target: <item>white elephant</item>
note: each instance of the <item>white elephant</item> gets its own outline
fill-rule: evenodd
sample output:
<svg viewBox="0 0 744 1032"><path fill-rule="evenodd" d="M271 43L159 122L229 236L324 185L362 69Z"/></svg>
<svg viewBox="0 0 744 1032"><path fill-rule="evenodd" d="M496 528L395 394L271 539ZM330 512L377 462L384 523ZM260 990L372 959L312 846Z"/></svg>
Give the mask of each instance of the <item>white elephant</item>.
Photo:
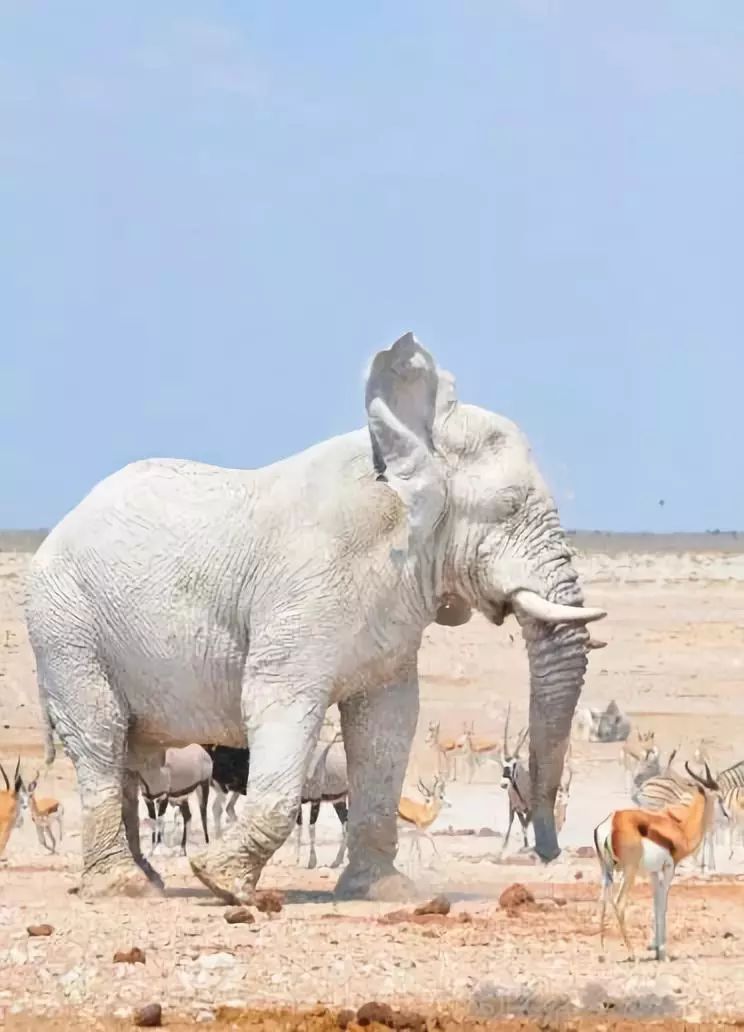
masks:
<svg viewBox="0 0 744 1032"><path fill-rule="evenodd" d="M348 864L336 889L341 896L401 897L411 888L396 870L396 811L418 715L417 656L424 628L430 623L463 624L477 608L497 626L512 612L522 626L530 663L530 768L533 781L533 822L537 852L545 861L559 855L553 811L572 719L586 669L588 636L585 624L606 614L582 606L582 596L555 506L519 429L504 417L457 401L453 381L409 333L373 359L365 387L368 426L261 469L240 471L172 458L135 462L103 480L50 533L33 558L26 617L37 665L51 763L55 730L76 767L82 805L83 894L144 892L162 884L141 854L136 816L136 772L160 761L164 747L199 742L251 747L250 776L242 818L222 839L191 859L192 871L219 897L233 901L250 901L261 870L294 827L305 776L328 706L338 703L349 772Z"/></svg>

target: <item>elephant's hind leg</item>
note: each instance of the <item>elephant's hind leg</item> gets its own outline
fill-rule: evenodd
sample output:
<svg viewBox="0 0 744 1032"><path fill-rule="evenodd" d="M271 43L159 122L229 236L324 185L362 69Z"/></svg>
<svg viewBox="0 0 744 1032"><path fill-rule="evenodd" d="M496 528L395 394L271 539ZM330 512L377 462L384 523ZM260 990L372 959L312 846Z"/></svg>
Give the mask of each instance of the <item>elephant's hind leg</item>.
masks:
<svg viewBox="0 0 744 1032"><path fill-rule="evenodd" d="M125 701L111 686L93 657L83 657L79 647L73 655L56 654L54 667L45 669L45 678L57 732L75 767L81 800L83 868L80 894L89 897L101 895L140 895L156 890L143 869L135 861L127 834L124 786L129 714Z"/></svg>

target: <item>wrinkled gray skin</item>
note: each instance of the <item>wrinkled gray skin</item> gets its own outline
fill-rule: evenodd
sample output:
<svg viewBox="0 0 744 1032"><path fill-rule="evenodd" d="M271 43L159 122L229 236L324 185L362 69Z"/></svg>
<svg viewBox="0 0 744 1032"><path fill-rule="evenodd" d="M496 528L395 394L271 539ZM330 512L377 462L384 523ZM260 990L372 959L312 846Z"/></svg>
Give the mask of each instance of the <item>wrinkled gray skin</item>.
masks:
<svg viewBox="0 0 744 1032"><path fill-rule="evenodd" d="M558 515L521 432L506 418L456 401L453 381L409 333L372 361L366 385L368 428L329 440L291 458L257 470L232 470L172 458L137 462L104 479L48 536L33 559L26 618L37 663L42 709L75 765L82 799L83 894L142 891L159 882L142 857L136 818L136 775L168 746L200 742L251 747L250 779L242 817L224 838L190 861L197 876L224 900L249 900L264 865L293 829L308 765L328 706L338 703L349 773L348 864L336 888L340 896L405 897L411 886L395 871L397 806L418 715L417 656L424 628L430 623L463 624L476 608L497 626L513 611L521 623L531 665L530 756L537 852L547 861L559 853L552 812L571 723L587 663L587 622L605 614L585 608Z"/></svg>

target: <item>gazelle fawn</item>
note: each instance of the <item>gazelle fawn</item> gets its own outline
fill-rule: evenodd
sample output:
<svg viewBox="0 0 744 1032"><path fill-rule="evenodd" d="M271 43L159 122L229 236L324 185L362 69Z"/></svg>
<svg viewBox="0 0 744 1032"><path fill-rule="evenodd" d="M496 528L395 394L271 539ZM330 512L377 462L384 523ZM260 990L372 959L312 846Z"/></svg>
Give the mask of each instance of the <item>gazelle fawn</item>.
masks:
<svg viewBox="0 0 744 1032"><path fill-rule="evenodd" d="M29 810L36 829L38 839L41 845L52 853L56 852L57 842L62 842L63 832L62 820L64 811L62 803L53 797L37 797L36 792L40 772L38 770L33 779L27 787ZM57 837L56 841L52 828L56 823Z"/></svg>
<svg viewBox="0 0 744 1032"><path fill-rule="evenodd" d="M604 930L607 901L613 906L628 953L633 957L633 950L627 934L624 915L629 895L639 871L648 874L652 886L655 923L654 940L650 948L654 950L657 960L666 960L666 920L668 895L677 865L698 849L712 820L716 801L720 802L720 791L706 763L704 777L698 777L685 762L687 773L696 781L692 798L658 811L631 809L614 811L594 829L594 842L602 877L600 932L602 948L604 944ZM621 885L616 894L612 887L615 873L621 874Z"/></svg>
<svg viewBox="0 0 744 1032"><path fill-rule="evenodd" d="M451 805L445 797L445 780L437 775L429 788L420 778L417 786L424 799L421 803L404 796L400 798L397 811L399 836L401 832L412 835L412 840L409 854L409 858L415 848L419 863L422 859L420 840L426 837L431 844L434 853L439 854L436 844L428 829L434 823L442 809Z"/></svg>
<svg viewBox="0 0 744 1032"><path fill-rule="evenodd" d="M0 788L0 859L2 857L10 835L17 823L20 813L21 792L23 791L23 784L20 772L20 758L19 756L11 782L8 777L1 763L0 770L5 786L4 790Z"/></svg>

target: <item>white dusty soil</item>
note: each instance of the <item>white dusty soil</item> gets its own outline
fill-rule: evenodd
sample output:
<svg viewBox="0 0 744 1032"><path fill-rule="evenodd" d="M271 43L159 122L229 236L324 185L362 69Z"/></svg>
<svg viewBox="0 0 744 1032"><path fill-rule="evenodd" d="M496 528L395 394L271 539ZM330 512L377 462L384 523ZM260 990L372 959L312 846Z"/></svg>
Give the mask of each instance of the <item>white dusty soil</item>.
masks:
<svg viewBox="0 0 744 1032"><path fill-rule="evenodd" d="M505 859L499 857L506 820L506 799L498 784L499 768L483 765L471 785L462 777L446 789L450 803L433 826L440 857L412 872L427 895L444 892L453 903L449 917L384 921L395 905L335 903L331 894L338 872L322 867L295 866L294 844L288 843L267 868L260 886L285 892L284 909L276 916L257 915L253 925L227 925L221 906L191 877L187 860L167 851L153 860L168 884L164 900L85 902L71 893L79 873L79 807L72 767L62 755L38 791L64 801L66 833L59 853L52 857L39 846L29 818L11 837L0 873L0 1022L11 1028L131 1027L131 1010L150 1001L162 1003L165 1024L178 1028L177 1019L239 1028L241 1009L260 1010L268 1027L277 1008L354 1007L372 999L414 1005L425 1014L450 1014L465 1022L514 1016L542 1022L571 1017L575 1027L629 1027L642 1020L720 1021L744 1015L744 844L729 861L727 839L717 847L718 873L700 878L692 861L681 865L668 905L671 963L662 966L646 959L652 907L646 885L638 885L627 914L639 961L631 964L611 922L604 955L599 948L596 861L575 851L590 845L593 826L614 807L629 804L618 759L620 746L573 743L578 766L562 840L565 851L555 864L535 866L520 858L521 834L515 823ZM627 554L608 551L579 557L588 603L605 606L611 615L592 631L610 644L592 655L582 703L600 707L614 697L640 726L654 729L664 754L677 745L684 760L703 736L718 769L744 758L744 553ZM409 791L414 797L416 778L431 775L433 758L423 741L429 719L439 719L443 736L458 734L471 719L478 735L500 735L505 705L511 700L515 733L527 717L527 664L515 622L497 630L476 617L464 629L429 629L421 659L421 718L409 772ZM27 778L43 763L35 679L21 611L27 554L0 553L0 758L7 769L20 753ZM338 822L331 807L323 808L318 826L318 861L330 864L338 844ZM499 907L499 893L515 881L529 886L538 902L512 914ZM113 953L136 945L146 951L145 964L113 964ZM51 923L51 937L30 938L27 925ZM191 850L202 840L195 806Z"/></svg>

